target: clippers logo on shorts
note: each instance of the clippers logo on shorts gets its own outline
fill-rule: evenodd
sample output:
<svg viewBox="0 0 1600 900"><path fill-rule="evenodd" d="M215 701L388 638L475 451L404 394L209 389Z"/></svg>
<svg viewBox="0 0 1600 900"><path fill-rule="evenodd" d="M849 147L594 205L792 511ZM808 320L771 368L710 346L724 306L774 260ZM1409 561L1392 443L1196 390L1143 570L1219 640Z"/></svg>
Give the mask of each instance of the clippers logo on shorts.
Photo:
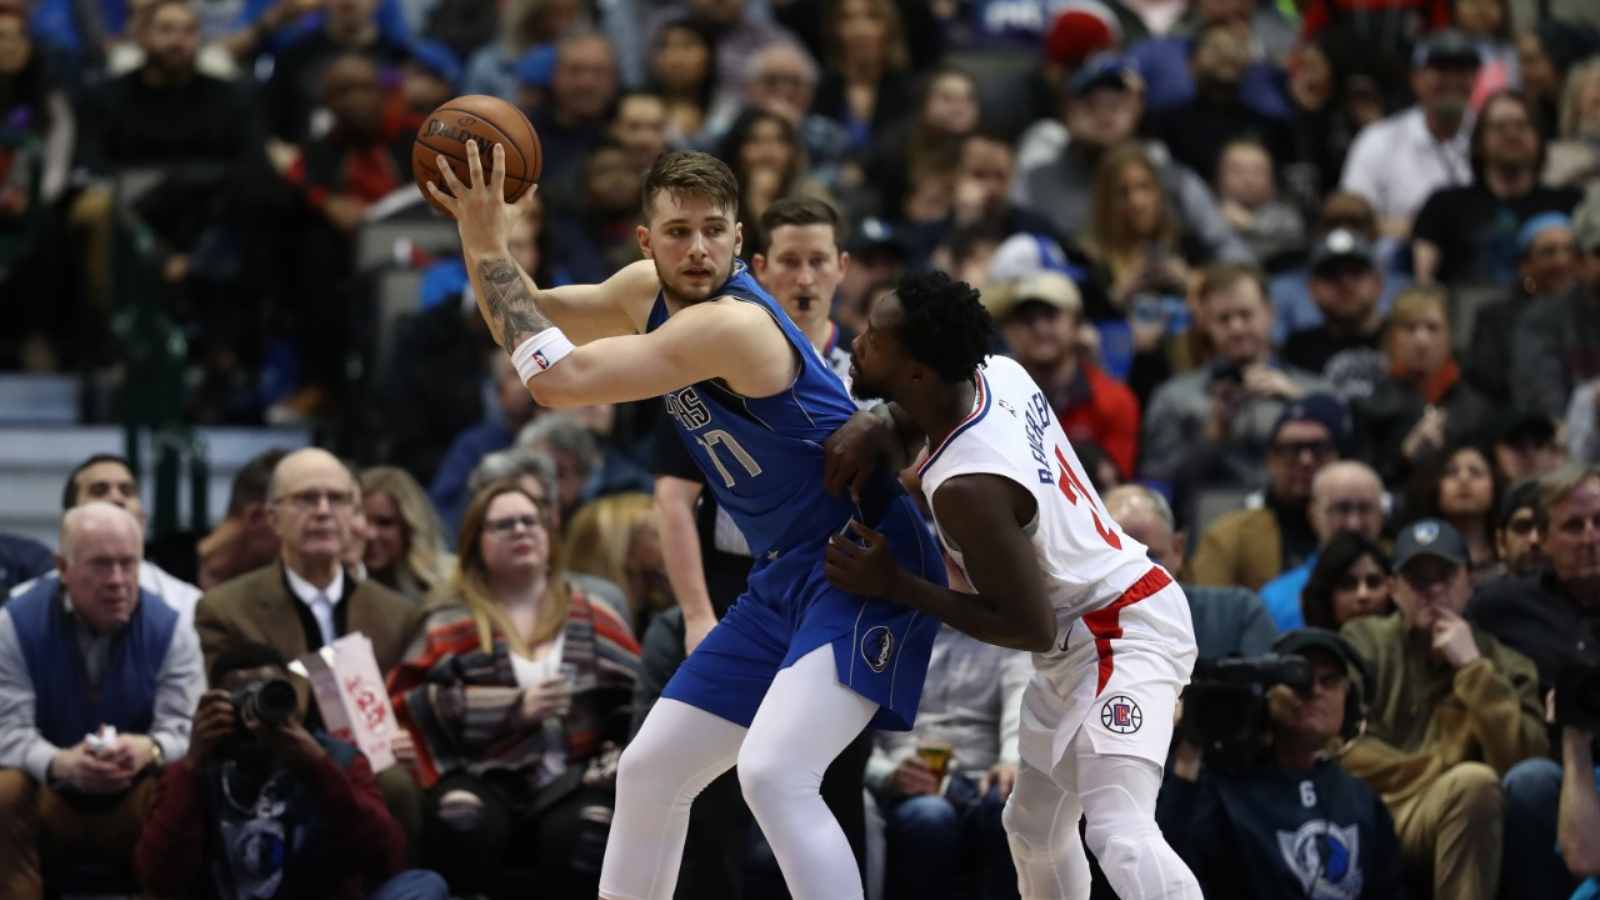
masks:
<svg viewBox="0 0 1600 900"><path fill-rule="evenodd" d="M1313 900L1354 900L1362 894L1363 880L1359 856L1359 828L1355 825L1342 827L1320 819L1307 822L1294 832L1277 831L1278 844L1285 863L1300 883L1303 895Z"/></svg>
<svg viewBox="0 0 1600 900"><path fill-rule="evenodd" d="M1106 701L1101 710L1101 723L1107 729L1118 734L1131 734L1137 732L1142 725L1142 711L1133 699L1125 695L1115 695Z"/></svg>
<svg viewBox="0 0 1600 900"><path fill-rule="evenodd" d="M686 387L665 395L666 410L685 431L695 431L712 422L710 412L693 387Z"/></svg>
<svg viewBox="0 0 1600 900"><path fill-rule="evenodd" d="M894 635L887 627L879 625L868 630L861 641L860 652L867 665L874 673L881 673L886 670L891 660L894 648Z"/></svg>

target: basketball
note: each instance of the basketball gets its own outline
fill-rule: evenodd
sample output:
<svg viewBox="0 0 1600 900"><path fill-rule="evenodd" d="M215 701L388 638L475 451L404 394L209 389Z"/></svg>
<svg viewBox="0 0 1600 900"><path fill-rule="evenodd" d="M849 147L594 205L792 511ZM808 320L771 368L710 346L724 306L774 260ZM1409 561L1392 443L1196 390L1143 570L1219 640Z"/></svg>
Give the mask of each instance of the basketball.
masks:
<svg viewBox="0 0 1600 900"><path fill-rule="evenodd" d="M497 141L505 147L505 200L514 203L537 181L542 169L542 146L537 134L527 117L515 105L493 96L466 95L448 101L430 113L419 129L412 151L413 175L424 197L446 216L451 214L436 201L426 184L434 181L448 193L449 188L437 168L437 157L443 154L462 183L470 185L466 141L477 140L485 179L489 178L493 165L492 147Z"/></svg>

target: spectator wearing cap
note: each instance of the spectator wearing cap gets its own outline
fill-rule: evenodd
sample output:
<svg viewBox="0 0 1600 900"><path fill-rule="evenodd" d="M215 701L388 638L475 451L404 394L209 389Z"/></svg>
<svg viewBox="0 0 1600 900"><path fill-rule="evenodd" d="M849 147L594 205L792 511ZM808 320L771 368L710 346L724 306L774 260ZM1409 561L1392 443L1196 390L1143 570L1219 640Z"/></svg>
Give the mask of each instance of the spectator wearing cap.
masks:
<svg viewBox="0 0 1600 900"><path fill-rule="evenodd" d="M1336 189L1329 192L1320 205L1320 211L1312 229L1310 245L1313 249L1335 230L1346 230L1371 246L1384 284L1379 306L1386 314L1390 308L1395 295L1410 283L1409 274L1396 270L1392 262L1398 242L1381 236L1375 211L1371 203L1361 195ZM1323 323L1324 317L1310 291L1309 254L1302 264L1273 276L1270 286L1274 309L1273 344L1280 346L1294 332L1313 328Z"/></svg>
<svg viewBox="0 0 1600 900"><path fill-rule="evenodd" d="M1418 104L1365 128L1350 149L1342 180L1342 188L1365 196L1375 206L1384 234L1400 237L1410 234L1413 219L1430 194L1445 187L1469 185L1472 176L1467 121L1468 104L1479 64L1477 47L1456 31L1443 31L1427 38L1414 52L1411 85Z"/></svg>
<svg viewBox="0 0 1600 900"><path fill-rule="evenodd" d="M1280 356L1286 363L1327 378L1347 400L1368 393L1382 368L1378 348L1385 317L1380 305L1384 284L1373 246L1358 233L1339 228L1325 235L1313 248L1308 283L1311 297L1322 315L1322 324L1291 333L1283 345Z"/></svg>
<svg viewBox="0 0 1600 900"><path fill-rule="evenodd" d="M1235 586L1205 586L1186 582L1181 586L1189 604L1199 659L1218 659L1229 656L1256 656L1268 652L1278 632L1260 598L1251 589ZM1186 535L1177 527L1171 507L1160 493L1138 484L1125 484L1103 492L1102 497L1107 513L1125 533L1146 546L1152 560L1174 574L1183 570Z"/></svg>
<svg viewBox="0 0 1600 900"><path fill-rule="evenodd" d="M1494 407L1464 379L1452 355L1445 294L1437 288L1409 288L1396 299L1388 331L1387 361L1370 395L1352 401L1363 458L1377 467L1387 483L1396 484L1408 477L1413 468L1430 454L1468 439L1493 421Z"/></svg>
<svg viewBox="0 0 1600 900"><path fill-rule="evenodd" d="M1492 402L1506 406L1511 401L1510 368L1505 364L1512 354L1513 336L1523 314L1542 298L1565 295L1576 284L1581 258L1571 220L1567 214L1552 211L1535 215L1524 222L1517 235L1518 276L1508 289L1505 297L1478 308L1473 318L1470 343L1465 360L1466 377Z"/></svg>
<svg viewBox="0 0 1600 900"><path fill-rule="evenodd" d="M1204 585L1243 585L1255 591L1285 571L1300 565L1314 553L1320 541L1308 518L1311 489L1317 471L1337 458L1349 439L1348 415L1338 400L1327 394L1313 394L1289 404L1280 415L1268 438L1266 458L1267 484L1259 502L1250 502L1246 508L1223 514L1204 531L1188 568L1188 580Z"/></svg>
<svg viewBox="0 0 1600 900"><path fill-rule="evenodd" d="M1143 25L1120 3L1105 4L1095 0L1069 0L1057 8L1052 19L1045 25L1041 47L1042 57L1037 67L1029 73L1025 87L1027 100L1016 108L995 110L996 116L1006 118L1005 125L1015 124L1017 130L1039 120L1052 118L1060 109L1062 86L1086 61L1097 54L1115 51L1125 45L1128 36L1137 41L1144 33Z"/></svg>
<svg viewBox="0 0 1600 900"><path fill-rule="evenodd" d="M1086 441L1098 444L1111 456L1123 478L1131 478L1138 452L1139 404L1130 390L1079 353L1078 332L1083 320L1082 302L1076 285L1066 276L1053 272L1041 272L987 293L985 303L1017 361L1021 363L1044 392L1069 438L1075 442Z"/></svg>
<svg viewBox="0 0 1600 900"><path fill-rule="evenodd" d="M1339 534L1354 533L1371 543L1379 539L1385 520L1386 496L1378 474L1364 463L1351 460L1332 462L1319 469L1313 478L1307 509L1308 520L1318 542L1317 549L1298 565L1289 569L1261 587L1260 596L1279 631L1286 631L1305 626L1302 609L1302 594L1322 553Z"/></svg>
<svg viewBox="0 0 1600 900"><path fill-rule="evenodd" d="M1207 758L1202 748L1182 738L1157 802L1157 821L1211 897L1262 900L1301 896L1374 900L1392 900L1406 896L1401 852L1390 813L1374 791L1338 765L1338 749L1358 732L1366 712L1367 672L1353 649L1337 633L1306 627L1280 636L1272 647L1276 653L1303 658L1311 675L1304 688L1275 685L1258 704L1263 739L1236 759Z"/></svg>
<svg viewBox="0 0 1600 900"><path fill-rule="evenodd" d="M1095 180L1100 163L1110 150L1134 138L1144 110L1143 83L1133 63L1123 55L1103 54L1090 59L1068 80L1058 122L1039 123L1020 139L1018 174L1012 186L1012 198L1019 204L1050 218L1059 234L1081 234L1089 227ZM1149 143L1146 150L1156 165L1161 188L1168 196L1186 235L1204 259L1250 260L1249 250L1232 234L1203 178L1175 161L1160 143Z"/></svg>
<svg viewBox="0 0 1600 900"><path fill-rule="evenodd" d="M1512 400L1517 408L1555 418L1565 417L1574 388L1600 375L1600 195L1591 195L1577 210L1572 224L1582 257L1577 284L1565 294L1532 306L1519 320L1513 340L1512 365Z"/></svg>
<svg viewBox="0 0 1600 900"><path fill-rule="evenodd" d="M1326 388L1318 378L1275 360L1269 340L1272 311L1259 270L1235 264L1218 264L1203 270L1196 291L1195 323L1216 354L1210 363L1168 380L1155 391L1145 411L1140 477L1173 484L1175 489L1219 486L1252 489L1260 486L1262 466L1273 429L1287 405L1308 393ZM1174 506L1184 511L1187 498L1179 496ZM1275 570L1251 585L1258 588Z"/></svg>
<svg viewBox="0 0 1600 900"><path fill-rule="evenodd" d="M1553 212L1570 213L1583 197L1578 188L1551 188L1538 184L1544 156L1543 140L1535 127L1533 109L1524 95L1513 90L1494 94L1483 104L1472 130L1470 153L1473 176L1471 183L1440 188L1427 199L1418 214L1412 232L1412 251L1415 279L1422 285L1440 283L1451 287L1480 284L1510 285L1517 276L1517 235L1522 225L1537 214Z"/></svg>
<svg viewBox="0 0 1600 900"><path fill-rule="evenodd" d="M1366 732L1343 752L1342 764L1380 793L1391 812L1412 879L1430 886L1436 898L1493 898L1501 882L1505 804L1500 778L1519 761L1544 754L1549 747L1535 664L1461 616L1471 595L1465 541L1448 522L1425 518L1406 527L1397 538L1393 595L1398 610L1390 616L1363 616L1345 624L1340 632L1373 669L1374 683Z"/></svg>
<svg viewBox="0 0 1600 900"><path fill-rule="evenodd" d="M605 133L606 118L618 89L617 60L611 43L602 33L581 31L567 35L557 44L554 65L550 75L548 102L533 110L529 117L538 133L544 152L544 167L541 184L550 186L550 190L572 189L577 185L587 152Z"/></svg>

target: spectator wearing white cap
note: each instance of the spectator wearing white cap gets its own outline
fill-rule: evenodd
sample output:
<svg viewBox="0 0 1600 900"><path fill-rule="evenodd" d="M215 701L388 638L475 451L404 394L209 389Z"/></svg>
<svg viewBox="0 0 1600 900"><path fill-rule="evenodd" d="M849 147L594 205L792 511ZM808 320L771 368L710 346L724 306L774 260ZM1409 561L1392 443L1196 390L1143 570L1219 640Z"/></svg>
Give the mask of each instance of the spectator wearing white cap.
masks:
<svg viewBox="0 0 1600 900"><path fill-rule="evenodd" d="M1011 355L1020 362L1045 393L1063 428L1074 443L1093 442L1110 454L1123 478L1131 478L1138 450L1139 405L1131 390L1108 375L1081 352L1078 338L1084 310L1077 286L1062 273L1043 271L1017 281L997 286L982 298L1011 350Z"/></svg>

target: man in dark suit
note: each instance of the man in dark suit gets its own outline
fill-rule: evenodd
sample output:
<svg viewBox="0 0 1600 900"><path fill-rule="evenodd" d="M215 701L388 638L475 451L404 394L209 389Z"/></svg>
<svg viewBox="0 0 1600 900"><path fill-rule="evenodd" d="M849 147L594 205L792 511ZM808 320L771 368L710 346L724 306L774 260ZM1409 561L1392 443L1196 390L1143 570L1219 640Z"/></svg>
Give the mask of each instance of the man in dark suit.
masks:
<svg viewBox="0 0 1600 900"><path fill-rule="evenodd" d="M358 582L341 564L341 549L349 537L357 496L354 478L338 459L322 449L308 448L286 455L274 469L268 490L268 518L281 543L278 561L219 585L202 596L195 613L195 624L208 670L225 652L246 642L268 645L291 660L316 650L349 633L360 632L371 641L378 668L385 674L399 663L420 619L420 607L372 580ZM392 814L413 841L420 830L421 795L406 765L395 765L377 774L377 781Z"/></svg>
<svg viewBox="0 0 1600 900"><path fill-rule="evenodd" d="M351 474L336 457L320 449L310 448L287 455L274 470L268 493L268 518L282 545L277 562L218 585L202 597L196 612L196 624L207 665L232 646L247 640L273 647L292 660L354 631L371 639L378 666L384 673L400 661L417 621L418 609L412 602L372 581L357 582L340 565L340 552L350 530L356 494Z"/></svg>

